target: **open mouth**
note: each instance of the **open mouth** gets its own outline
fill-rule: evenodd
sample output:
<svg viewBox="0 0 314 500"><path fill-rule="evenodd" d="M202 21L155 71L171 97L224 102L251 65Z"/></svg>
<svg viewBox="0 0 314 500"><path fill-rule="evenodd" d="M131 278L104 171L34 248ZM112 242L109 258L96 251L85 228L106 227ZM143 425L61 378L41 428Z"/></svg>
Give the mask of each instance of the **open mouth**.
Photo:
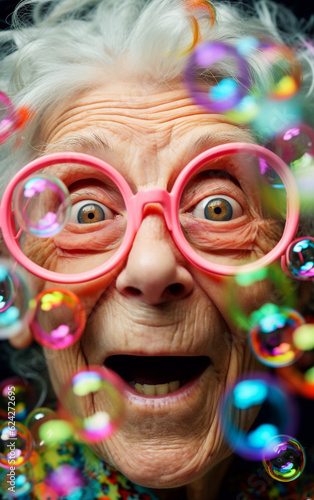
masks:
<svg viewBox="0 0 314 500"><path fill-rule="evenodd" d="M107 358L105 362L105 366L114 371L141 394L148 396L159 396L174 392L188 382L202 373L210 365L210 359L206 356L146 356L124 355L112 355Z"/></svg>

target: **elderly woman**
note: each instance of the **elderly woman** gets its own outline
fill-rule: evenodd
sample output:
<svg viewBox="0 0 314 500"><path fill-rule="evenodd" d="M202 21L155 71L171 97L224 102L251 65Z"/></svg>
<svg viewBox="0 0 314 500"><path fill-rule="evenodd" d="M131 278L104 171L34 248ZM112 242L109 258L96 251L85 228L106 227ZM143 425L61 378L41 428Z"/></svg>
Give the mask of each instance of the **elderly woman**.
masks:
<svg viewBox="0 0 314 500"><path fill-rule="evenodd" d="M226 113L206 109L195 102L184 83L183 74L192 50L202 42L225 43L235 48L243 37L253 37L280 45L295 45L298 63L303 69L303 79L297 99L297 108L309 125L313 106L313 49L306 44L291 13L268 2L254 2L254 8L217 2L214 10L209 2L180 0L64 0L51 2L34 0L23 2L15 14L12 28L1 33L0 89L8 94L16 107L27 106L33 117L23 128L17 142L15 136L2 145L2 191L15 173L30 161L56 153L72 152L88 154L110 165L127 183L133 194L152 189L151 201L146 201L132 241L127 250L108 271L90 280L59 285L74 292L82 303L87 320L82 339L68 348L52 352L45 348L50 378L57 396L70 375L86 365L106 366L121 376L126 402L126 415L122 427L108 439L90 446L103 463L97 466L96 482L88 482L88 465L82 466L86 481L75 498L145 498L207 500L230 498L224 489L232 467L232 452L224 440L219 417L219 406L226 388L242 374L263 369L250 350L244 332L233 322L226 297L226 286L232 278L215 272L215 266L236 266L241 262L256 262L277 245L282 235L281 215L272 209L273 224L261 219L259 206L264 190L256 194L260 179L238 160L212 162L212 167L200 170L185 186L181 199L184 236L197 255L203 256L202 244L205 237L204 198L211 223L227 224L215 238L216 250L211 251L209 269L192 261L174 240L160 195L161 190L171 191L181 171L196 157L213 148L232 143L263 143L291 122L285 107L266 109L262 127L254 130L243 121L239 123ZM47 240L25 236L24 251L31 260L48 271L73 275L98 268L109 258L101 249L103 223L109 224L109 253L114 255L125 232L126 209L120 193L112 181L80 163L65 166L60 177L69 189L72 207L68 231ZM250 287L241 291L241 306L249 312L268 299L271 285ZM267 62L258 51L247 55L250 78L267 86ZM234 65L217 61L202 81L214 87L217 79L234 77ZM15 348L24 348L32 342L31 330L26 329L9 340ZM54 286L52 280L32 277L36 294ZM240 224L246 218L257 223L245 232ZM277 19L289 27L289 34L277 29ZM253 478L245 487L258 490ZM58 173L61 168L50 165L50 173ZM32 6L31 23L26 19L27 12Z"/></svg>

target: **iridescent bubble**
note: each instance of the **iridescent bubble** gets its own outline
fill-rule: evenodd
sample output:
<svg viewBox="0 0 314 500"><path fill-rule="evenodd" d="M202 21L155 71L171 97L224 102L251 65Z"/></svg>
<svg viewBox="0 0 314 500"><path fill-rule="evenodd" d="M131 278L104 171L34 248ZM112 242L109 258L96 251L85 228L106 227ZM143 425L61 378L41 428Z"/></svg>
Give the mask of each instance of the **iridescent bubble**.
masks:
<svg viewBox="0 0 314 500"><path fill-rule="evenodd" d="M289 275L298 280L314 280L314 238L307 236L292 241L287 249L284 259L282 261L283 270Z"/></svg>
<svg viewBox="0 0 314 500"><path fill-rule="evenodd" d="M0 313L4 312L11 306L14 301L15 295L15 288L13 280L9 270L4 266L0 265Z"/></svg>
<svg viewBox="0 0 314 500"><path fill-rule="evenodd" d="M277 368L277 373L280 377L291 393L294 393L306 398L314 399L314 327L313 318L307 316L306 318L307 323L299 327L294 331L293 340L296 347L303 351L303 353L300 358L298 358L294 364L286 367Z"/></svg>
<svg viewBox="0 0 314 500"><path fill-rule="evenodd" d="M294 342L294 332L299 326L304 324L304 319L298 312L293 309L268 303L270 304L265 304L251 315L251 321L253 325L249 331L248 337L250 346L253 353L260 362L268 366L277 367L286 366L294 362L302 354L301 350L297 348Z"/></svg>
<svg viewBox="0 0 314 500"><path fill-rule="evenodd" d="M17 377L14 377L3 380L0 384L0 416L4 421L8 415L8 402L14 399L14 416L17 421L24 421L29 411L33 409L36 403L36 395L34 389L28 382L21 378Z"/></svg>
<svg viewBox="0 0 314 500"><path fill-rule="evenodd" d="M216 43L206 42L196 46L190 57L185 70L184 77L185 83L189 92L195 103L212 112L223 112L231 109L235 107L247 93L249 85L249 73L245 59L241 56L235 48L223 43ZM215 74L215 64L222 61L228 62L232 61L237 66L236 75L221 79L217 78L209 78L207 83L201 76L205 73Z"/></svg>
<svg viewBox="0 0 314 500"><path fill-rule="evenodd" d="M279 481L284 482L292 481L299 477L303 471L306 463L305 453L303 447L295 438L285 435L279 435L272 438L265 448L262 462L269 476Z"/></svg>
<svg viewBox="0 0 314 500"><path fill-rule="evenodd" d="M85 312L79 299L74 293L64 289L50 289L44 291L36 297L36 306L33 320L30 325L35 338L38 343L51 349L64 349L74 344L80 337L84 331L86 320Z"/></svg>
<svg viewBox="0 0 314 500"><path fill-rule="evenodd" d="M247 332L259 322L260 315L258 312L261 308L261 295L258 291L259 289L263 291L263 297L267 292L267 299L272 301L279 306L292 307L296 304L296 290L293 281L287 275L283 273L281 267L276 263L272 265L261 269L257 271L252 271L248 273L239 273L235 276L235 280L229 281L226 285L225 292L228 305L232 320L238 327ZM243 288L253 287L250 291L250 305L251 310L256 308L256 315L247 313L247 302L242 304L243 292ZM266 303L264 306L271 308L272 304Z"/></svg>
<svg viewBox="0 0 314 500"><path fill-rule="evenodd" d="M20 423L14 422L14 419L8 423L4 423L0 428L0 466L7 469L13 466L17 468L25 464L30 457L32 452L32 437L28 429Z"/></svg>
<svg viewBox="0 0 314 500"><path fill-rule="evenodd" d="M6 339L18 334L29 321L33 312L31 305L31 288L20 271L12 270L12 264L2 259L0 262L0 339Z"/></svg>
<svg viewBox="0 0 314 500"><path fill-rule="evenodd" d="M26 427L30 430L33 438L34 445L38 451L42 452L45 451L48 446L64 442L71 439L73 435L73 431L71 425L67 422L61 419L57 413L49 408L35 408L28 416L25 422Z"/></svg>
<svg viewBox="0 0 314 500"><path fill-rule="evenodd" d="M235 453L249 460L258 460L262 459L264 449L269 440L281 433L290 433L294 430L296 417L295 409L289 396L284 391L276 378L272 376L257 373L248 375L246 379L237 381L223 399L220 410L220 417L225 438Z"/></svg>
<svg viewBox="0 0 314 500"><path fill-rule="evenodd" d="M301 124L291 126L283 131L265 144L266 147L282 158L289 167L294 171L301 168L309 167L313 161L314 153L314 131L309 125L299 123Z"/></svg>
<svg viewBox="0 0 314 500"><path fill-rule="evenodd" d="M300 65L293 50L287 46L265 43L261 41L258 47L259 56L263 58L267 66L263 74L268 76L264 80L257 83L254 93L261 97L267 96L270 100L287 100L292 98L298 91L302 82L302 70Z"/></svg>
<svg viewBox="0 0 314 500"><path fill-rule="evenodd" d="M125 408L125 403L123 395L123 389L120 377L112 371L107 369L96 366L90 366L82 369L74 374L61 392L60 403L61 401L60 415L71 422L75 431L79 438L86 442L97 442L107 438L119 428L124 418Z"/></svg>
<svg viewBox="0 0 314 500"><path fill-rule="evenodd" d="M68 190L64 183L57 178L48 174L38 174L29 177L18 185L14 198L15 210L15 214L18 222L22 229L33 235L43 238L47 238L60 232L67 222L70 215L71 207L71 203Z"/></svg>

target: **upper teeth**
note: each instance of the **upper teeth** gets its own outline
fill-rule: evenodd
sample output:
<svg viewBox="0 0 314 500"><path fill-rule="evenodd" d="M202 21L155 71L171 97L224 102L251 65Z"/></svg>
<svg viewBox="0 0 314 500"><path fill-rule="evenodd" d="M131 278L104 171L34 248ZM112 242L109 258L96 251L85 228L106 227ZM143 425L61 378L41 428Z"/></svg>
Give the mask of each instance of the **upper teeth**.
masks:
<svg viewBox="0 0 314 500"><path fill-rule="evenodd" d="M174 391L180 388L181 384L182 383L178 380L167 383L154 385L136 383L134 382L130 382L130 386L131 385L136 388L138 392L144 395L151 396L165 395Z"/></svg>

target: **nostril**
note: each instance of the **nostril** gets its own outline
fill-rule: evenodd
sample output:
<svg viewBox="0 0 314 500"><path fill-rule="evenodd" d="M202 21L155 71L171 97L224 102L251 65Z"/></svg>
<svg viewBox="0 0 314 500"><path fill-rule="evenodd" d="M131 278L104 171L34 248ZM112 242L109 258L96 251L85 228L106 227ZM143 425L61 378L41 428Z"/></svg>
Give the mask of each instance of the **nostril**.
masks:
<svg viewBox="0 0 314 500"><path fill-rule="evenodd" d="M175 283L168 286L168 290L172 296L177 296L183 293L184 289L184 286L180 283Z"/></svg>
<svg viewBox="0 0 314 500"><path fill-rule="evenodd" d="M134 287L128 286L130 287L126 287L125 292L130 295L132 296L136 296L141 295L141 291L138 289Z"/></svg>

